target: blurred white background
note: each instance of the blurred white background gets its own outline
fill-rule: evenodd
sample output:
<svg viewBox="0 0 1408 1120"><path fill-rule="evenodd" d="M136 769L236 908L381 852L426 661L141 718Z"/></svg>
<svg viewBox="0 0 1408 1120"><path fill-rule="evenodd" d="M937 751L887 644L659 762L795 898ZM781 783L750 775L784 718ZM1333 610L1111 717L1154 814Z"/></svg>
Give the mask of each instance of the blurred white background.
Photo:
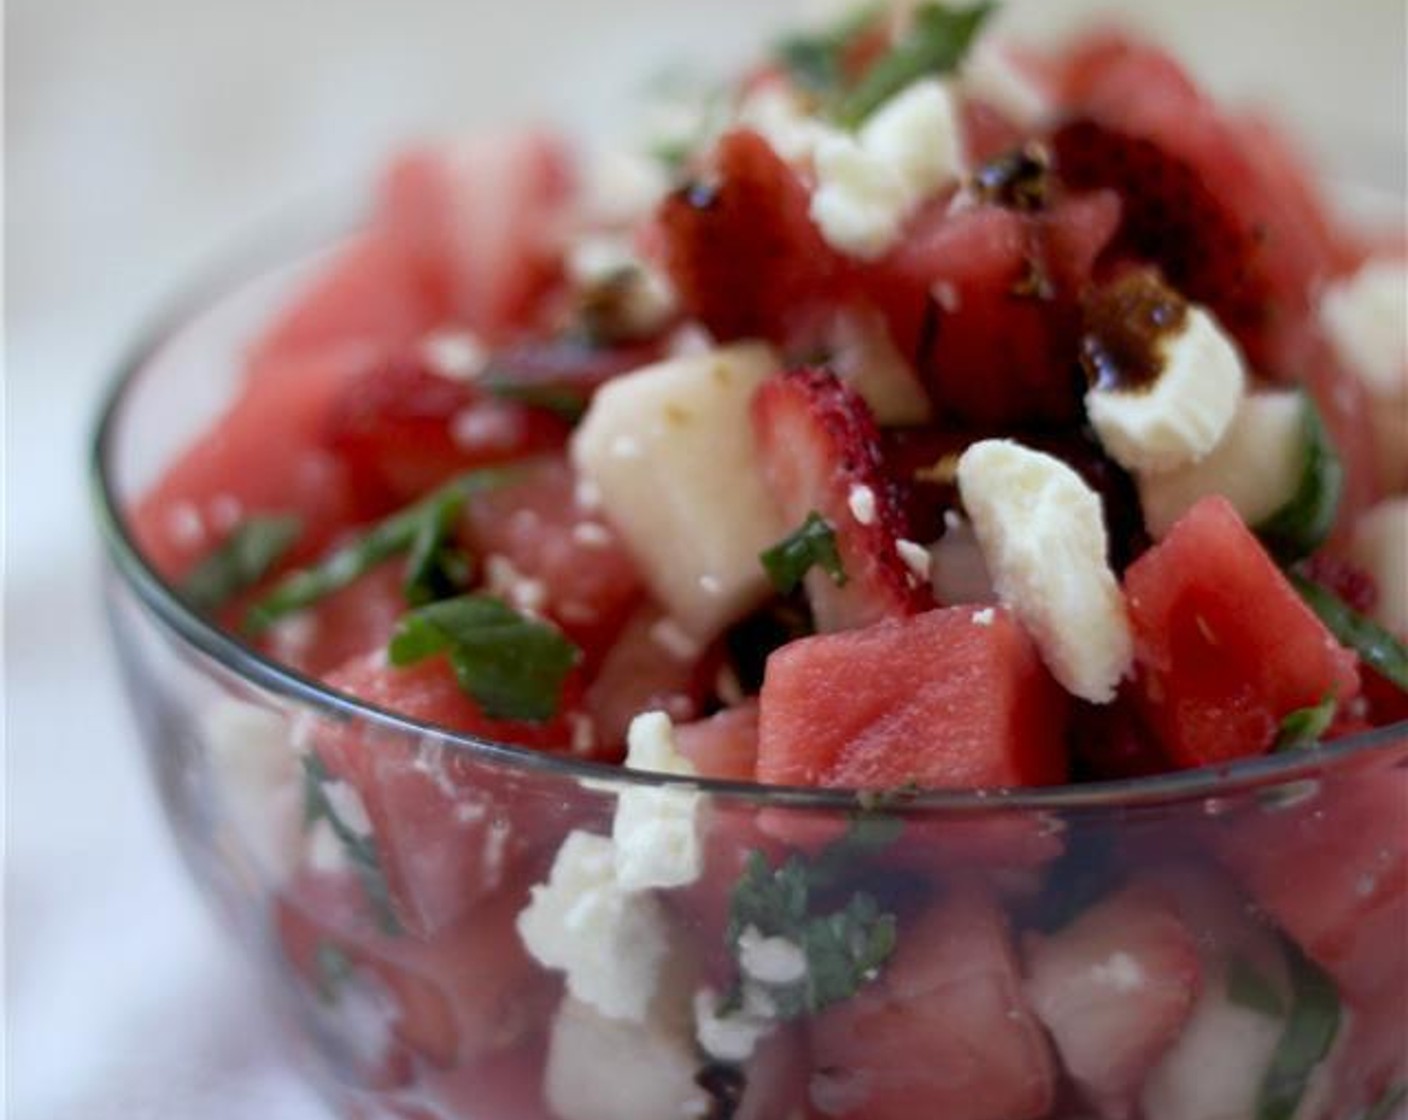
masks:
<svg viewBox="0 0 1408 1120"><path fill-rule="evenodd" d="M95 591L96 555L83 486L84 443L99 389L127 344L184 282L289 205L364 179L402 136L534 116L597 132L665 65L699 54L721 67L763 26L775 26L803 5L724 0L688 4L641 0L524 0L491 6L472 0L241 0L9 0L6 21L6 498L7 1031L9 1116L19 1120L303 1120L324 1114L280 1062L278 1044L256 1006L249 974L203 911L168 848L109 662ZM1102 6L1161 34L1219 94L1264 102L1301 127L1311 151L1342 177L1404 193L1408 10L1402 0L1175 0ZM1097 4L1068 0L1013 0L1004 18L1033 34L1060 28Z"/></svg>

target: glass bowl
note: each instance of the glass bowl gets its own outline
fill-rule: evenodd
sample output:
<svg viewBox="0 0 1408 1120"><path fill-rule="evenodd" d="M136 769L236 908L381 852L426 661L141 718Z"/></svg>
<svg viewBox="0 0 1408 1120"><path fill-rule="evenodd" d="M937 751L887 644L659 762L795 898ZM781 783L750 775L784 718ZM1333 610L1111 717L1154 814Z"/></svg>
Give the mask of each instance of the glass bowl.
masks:
<svg viewBox="0 0 1408 1120"><path fill-rule="evenodd" d="M1213 1117L1386 1117L1408 1074L1408 729L1401 725L1301 753L1149 779L1027 791L865 796L633 773L455 735L343 696L275 664L193 614L136 550L123 511L179 446L217 413L236 380L242 343L319 255L280 241L278 251L207 286L128 360L104 405L92 452L93 487L106 548L105 598L125 682L162 800L194 876L253 958L306 1067L345 1116L509 1120L666 1120L676 1117L1010 1120L1076 1116ZM670 887L671 856L703 863L698 880ZM611 863L633 862L644 888L612 887Z"/></svg>

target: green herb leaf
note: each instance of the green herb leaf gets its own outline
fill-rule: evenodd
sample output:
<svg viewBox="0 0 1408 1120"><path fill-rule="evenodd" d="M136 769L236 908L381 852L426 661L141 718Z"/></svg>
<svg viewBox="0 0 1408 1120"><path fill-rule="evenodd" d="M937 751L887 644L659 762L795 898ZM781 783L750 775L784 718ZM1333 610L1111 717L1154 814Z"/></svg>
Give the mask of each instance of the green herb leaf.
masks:
<svg viewBox="0 0 1408 1120"><path fill-rule="evenodd" d="M1337 709L1337 699L1332 694L1326 696L1319 704L1293 711L1282 720L1273 748L1273 752L1286 752L1309 749L1317 746L1334 719Z"/></svg>
<svg viewBox="0 0 1408 1120"><path fill-rule="evenodd" d="M403 667L442 652L447 653L462 690L472 696L490 718L545 722L557 714L565 678L581 657L581 651L550 624L518 613L501 600L487 595L468 595L429 604L401 617L388 649L391 664Z"/></svg>
<svg viewBox="0 0 1408 1120"><path fill-rule="evenodd" d="M1292 1001L1286 1023L1260 1087L1257 1104L1256 1120L1291 1120L1317 1066L1329 1051L1339 1030L1341 1011L1337 992L1333 983L1325 973L1288 942L1287 947L1291 967Z"/></svg>
<svg viewBox="0 0 1408 1120"><path fill-rule="evenodd" d="M420 606L458 594L468 585L471 573L468 558L453 544L453 532L468 496L460 488L435 492L424 507L410 543L403 586L404 597L412 606Z"/></svg>
<svg viewBox="0 0 1408 1120"><path fill-rule="evenodd" d="M1311 554L1327 539L1333 527L1343 489L1344 473L1342 465L1318 407L1309 393L1303 393L1302 423L1305 458L1296 491L1282 507L1254 528L1257 535L1278 560L1288 564Z"/></svg>
<svg viewBox="0 0 1408 1120"><path fill-rule="evenodd" d="M1386 1088L1383 1094L1377 1102L1359 1111L1353 1120L1390 1120L1395 1110L1408 1099L1408 1083L1399 1082Z"/></svg>
<svg viewBox="0 0 1408 1120"><path fill-rule="evenodd" d="M339 997L342 989L352 975L353 967L351 960L339 946L329 940L319 940L315 952L316 982L319 998L326 1004L335 1003Z"/></svg>
<svg viewBox="0 0 1408 1120"><path fill-rule="evenodd" d="M854 818L846 835L826 847L811 862L794 855L774 869L759 851L750 852L732 895L726 942L737 957L746 934L786 938L801 949L808 965L801 979L785 984L769 984L750 977L746 982L763 988L783 1019L797 1018L848 998L876 976L895 949L897 933L895 915L883 912L874 897L863 891L854 892L839 908L829 908L818 895L835 889L847 871L853 872L858 861L894 842L904 824L900 819L862 814ZM742 1005L741 985L724 1000L721 1014Z"/></svg>
<svg viewBox="0 0 1408 1120"><path fill-rule="evenodd" d="M202 560L187 576L180 589L181 596L196 610L209 613L218 610L236 596L256 585L290 549L302 531L301 519L291 515L252 516L238 526L220 546Z"/></svg>
<svg viewBox="0 0 1408 1120"><path fill-rule="evenodd" d="M887 54L875 62L857 84L843 99L835 114L839 122L850 128L858 127L875 109L916 80L927 75L950 73L960 64L985 21L995 10L995 3L985 2L968 9L954 10L937 3L924 4L915 9L909 31Z"/></svg>
<svg viewBox="0 0 1408 1120"><path fill-rule="evenodd" d="M340 843L359 878L376 916L379 927L387 935L400 935L402 928L392 905L390 893L373 838L354 833L334 810L327 796L326 784L335 780L320 757L310 753L304 757L303 803L305 827L311 829L318 821L326 821Z"/></svg>
<svg viewBox="0 0 1408 1120"><path fill-rule="evenodd" d="M1318 584L1292 571L1289 578L1296 590L1339 642L1351 649L1368 665L1402 690L1408 691L1408 650L1393 634L1366 617L1353 610L1335 595Z"/></svg>
<svg viewBox="0 0 1408 1120"><path fill-rule="evenodd" d="M774 48L775 57L786 69L797 85L819 95L828 96L840 90L845 78L843 62L846 52L856 38L872 26L881 12L877 6L866 6L844 16L831 26L815 32L794 34L781 39Z"/></svg>
<svg viewBox="0 0 1408 1120"><path fill-rule="evenodd" d="M1280 1019L1286 1016L1285 1003L1273 984L1244 958L1235 955L1229 961L1226 974L1226 987L1228 1000L1236 1005L1272 1018Z"/></svg>
<svg viewBox="0 0 1408 1120"><path fill-rule="evenodd" d="M586 412L590 402L590 395L585 389L575 390L562 385L538 384L528 384L497 375L492 366L478 382L484 390L495 397L551 412L571 424L576 424Z"/></svg>
<svg viewBox="0 0 1408 1120"><path fill-rule="evenodd" d="M445 540L447 512L456 501L462 503L475 493L504 484L518 474L513 468L488 468L461 475L414 504L383 520L358 538L338 548L314 566L291 572L249 611L244 624L249 633L258 634L280 619L308 608L351 583L392 557L413 551L420 540L434 555L413 560L407 580L407 596L434 593L435 580L453 581L458 569L442 563L444 548L435 545ZM439 570L432 575L431 565L439 565Z"/></svg>
<svg viewBox="0 0 1408 1120"><path fill-rule="evenodd" d="M844 586L848 578L841 561L834 531L829 522L813 510L798 528L777 544L760 554L759 558L776 590L782 594L790 594L802 581L807 572L815 565L827 572L837 586Z"/></svg>

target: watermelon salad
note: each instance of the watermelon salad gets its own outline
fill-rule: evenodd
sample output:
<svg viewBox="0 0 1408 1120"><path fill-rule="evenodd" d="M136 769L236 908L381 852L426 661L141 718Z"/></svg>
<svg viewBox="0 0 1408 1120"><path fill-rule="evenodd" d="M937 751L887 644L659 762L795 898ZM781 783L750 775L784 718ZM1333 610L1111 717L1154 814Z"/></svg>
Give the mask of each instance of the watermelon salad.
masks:
<svg viewBox="0 0 1408 1120"><path fill-rule="evenodd" d="M1408 281L1401 230L1366 234L1339 219L1293 146L1263 118L1218 107L1160 48L1110 29L1050 48L989 35L990 9L920 4L895 15L873 8L781 38L731 82L701 93L631 153L579 153L543 130L408 148L387 167L370 220L327 255L252 343L233 403L128 511L140 551L189 606L273 661L340 694L433 728L561 760L516 772L463 746L344 721L285 722L234 700L207 713L217 787L268 888L271 942L361 1115L593 1119L1388 1120L1408 1098L1408 771L1368 745L1325 778L1183 809L1088 816L1012 810L1014 789L1144 780L1175 772L1331 757L1346 737L1391 739L1408 714ZM714 781L844 792L852 809L797 808ZM993 810L948 816L921 811L932 791L975 791Z"/></svg>

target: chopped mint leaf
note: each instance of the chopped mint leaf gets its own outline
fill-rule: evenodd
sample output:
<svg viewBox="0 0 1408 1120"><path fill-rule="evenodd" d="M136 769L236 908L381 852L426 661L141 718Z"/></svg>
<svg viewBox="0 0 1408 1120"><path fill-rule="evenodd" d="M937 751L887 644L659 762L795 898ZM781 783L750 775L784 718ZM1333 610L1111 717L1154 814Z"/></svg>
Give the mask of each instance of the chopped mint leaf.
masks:
<svg viewBox="0 0 1408 1120"><path fill-rule="evenodd" d="M342 989L352 974L353 966L349 957L339 946L329 940L320 940L315 950L315 962L317 973L316 985L319 997L324 1003L336 1003Z"/></svg>
<svg viewBox="0 0 1408 1120"><path fill-rule="evenodd" d="M1290 572L1289 578L1296 590L1339 642L1354 651L1364 662L1402 690L1408 691L1408 650L1392 633L1352 609L1334 594L1318 584L1295 572Z"/></svg>
<svg viewBox="0 0 1408 1120"><path fill-rule="evenodd" d="M1293 711L1282 720L1273 748L1274 752L1286 752L1308 749L1318 745L1322 737L1333 722L1337 708L1337 701L1332 694L1326 696L1319 704Z"/></svg>
<svg viewBox="0 0 1408 1120"><path fill-rule="evenodd" d="M502 484L517 474L512 468L486 468L461 475L412 505L379 522L361 536L339 547L314 566L291 572L250 609L245 621L247 631L258 635L279 619L313 606L322 599L347 586L388 559L406 553L414 553L417 543L428 536L445 541L447 534L440 531L448 509L457 500L461 503L473 494ZM407 597L433 592L432 579L441 583L454 580L459 569L453 563L443 564L439 555L414 560L407 582ZM445 547L433 549L435 554L443 554ZM432 564L437 568L432 577Z"/></svg>
<svg viewBox="0 0 1408 1120"><path fill-rule="evenodd" d="M829 522L813 510L798 528L777 544L760 554L760 560L776 590L782 594L789 594L796 589L812 566L820 566L831 578L837 586L844 586L848 579L839 554L834 530Z"/></svg>
<svg viewBox="0 0 1408 1120"><path fill-rule="evenodd" d="M960 64L987 19L995 9L995 3L984 2L970 8L955 10L938 3L923 4L914 10L911 26L904 36L889 52L874 63L856 85L843 99L836 113L839 122L850 128L858 127L870 114L893 96L921 77L950 73Z"/></svg>
<svg viewBox="0 0 1408 1120"><path fill-rule="evenodd" d="M1398 1106L1408 1100L1408 1083L1400 1082L1387 1087L1378 1101L1364 1108L1355 1115L1354 1120L1390 1120Z"/></svg>
<svg viewBox="0 0 1408 1120"><path fill-rule="evenodd" d="M181 596L199 612L212 612L218 610L239 594L255 586L291 548L302 531L301 519L291 515L252 516L240 524L213 552L208 555L187 575L180 589Z"/></svg>
<svg viewBox="0 0 1408 1120"><path fill-rule="evenodd" d="M551 412L571 424L576 424L586 412L590 401L589 394L585 389L575 390L561 385L527 384L496 374L492 366L480 381L481 387L495 397Z"/></svg>
<svg viewBox="0 0 1408 1120"><path fill-rule="evenodd" d="M1316 1068L1330 1050L1340 1026L1341 1012L1337 991L1331 979L1296 948L1286 943L1291 968L1292 998L1286 1023L1260 1087L1257 1102L1256 1120L1291 1120Z"/></svg>
<svg viewBox="0 0 1408 1120"><path fill-rule="evenodd" d="M845 82L844 63L846 53L856 39L874 24L880 12L876 6L867 6L846 14L832 25L814 32L793 34L779 40L773 53L799 87L825 97L839 91Z"/></svg>
<svg viewBox="0 0 1408 1120"><path fill-rule="evenodd" d="M434 493L423 508L409 546L403 590L406 601L413 606L420 606L461 593L468 585L471 573L468 559L453 541L453 532L467 499L467 494L457 488Z"/></svg>
<svg viewBox="0 0 1408 1120"><path fill-rule="evenodd" d="M726 939L735 957L740 957L745 936L780 937L800 948L807 965L800 979L772 984L764 978L746 976L742 982L761 988L784 1020L810 1014L846 999L875 978L896 947L896 916L882 911L875 897L857 890L837 909L817 896L838 886L843 867L853 868L857 862L895 840L904 823L896 818L860 816L854 818L846 835L825 847L811 862L796 854L774 869L759 851L750 852L733 891ZM723 1015L742 1006L741 985L727 996L718 1011Z"/></svg>
<svg viewBox="0 0 1408 1120"><path fill-rule="evenodd" d="M1226 974L1226 987L1228 1000L1236 1005L1272 1018L1280 1019L1286 1016L1285 1003L1273 984L1243 957L1235 956L1229 961Z"/></svg>
<svg viewBox="0 0 1408 1120"><path fill-rule="evenodd" d="M373 837L357 835L337 814L328 798L326 784L335 780L320 757L311 753L304 757L303 805L305 827L310 828L320 821L326 821L343 848L358 876L374 911L381 931L389 935L400 935L402 929L391 902L390 893Z"/></svg>
<svg viewBox="0 0 1408 1120"><path fill-rule="evenodd" d="M1272 554L1285 564L1310 555L1327 539L1333 527L1343 487L1344 476L1343 467L1319 410L1308 393L1303 393L1302 418L1305 458L1296 491L1283 506L1254 528L1256 533Z"/></svg>
<svg viewBox="0 0 1408 1120"><path fill-rule="evenodd" d="M490 718L545 722L557 714L565 678L580 659L581 651L549 623L520 614L499 599L485 595L466 595L429 604L401 617L388 649L391 664L404 667L443 652L447 654L462 689L472 697Z"/></svg>

